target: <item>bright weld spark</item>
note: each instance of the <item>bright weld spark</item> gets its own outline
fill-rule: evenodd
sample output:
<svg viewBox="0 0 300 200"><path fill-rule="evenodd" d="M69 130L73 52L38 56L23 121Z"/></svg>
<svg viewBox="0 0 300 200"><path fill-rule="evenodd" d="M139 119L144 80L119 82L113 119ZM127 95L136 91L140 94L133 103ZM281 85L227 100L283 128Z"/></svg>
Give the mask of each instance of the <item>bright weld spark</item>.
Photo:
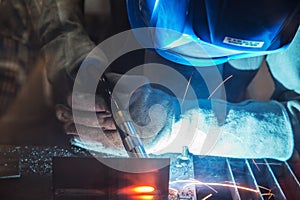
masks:
<svg viewBox="0 0 300 200"><path fill-rule="evenodd" d="M206 200L212 196L212 194L210 194L208 195L203 198L202 199L202 200Z"/></svg>
<svg viewBox="0 0 300 200"><path fill-rule="evenodd" d="M228 77L219 84L209 96L208 99L210 99L222 85L231 78L234 76L232 75L231 75Z"/></svg>
<svg viewBox="0 0 300 200"><path fill-rule="evenodd" d="M183 187L187 187L191 185L201 185L216 186L220 186L224 187L235 188L251 192L258 193L259 193L259 191L255 189L252 189L248 187L243 186L239 186L231 184L219 183L209 183L209 182L207 183L196 180L179 180L175 182L189 183Z"/></svg>
<svg viewBox="0 0 300 200"><path fill-rule="evenodd" d="M268 200L269 200L276 195L273 195L275 194L268 192L270 193L263 193L262 196L268 196Z"/></svg>
<svg viewBox="0 0 300 200"><path fill-rule="evenodd" d="M224 187L235 188L251 192L258 193L258 190L252 189L248 187L234 185L221 183L206 183L207 185L214 186L220 186ZM205 183L201 183L202 182L198 183L194 183L197 185L202 185Z"/></svg>
<svg viewBox="0 0 300 200"><path fill-rule="evenodd" d="M224 182L232 184L234 184L234 182L232 181L224 181Z"/></svg>
<svg viewBox="0 0 300 200"><path fill-rule="evenodd" d="M216 193L218 193L218 191L209 185L205 183L202 183Z"/></svg>
<svg viewBox="0 0 300 200"><path fill-rule="evenodd" d="M189 179L191 180L179 180L171 182L170 184L177 183L189 183L183 187L185 188L191 185L195 185L194 181L195 182L200 182L200 181L193 179ZM218 191L214 189L214 188L203 182L201 182L201 183L209 188L216 193L218 193Z"/></svg>
<svg viewBox="0 0 300 200"><path fill-rule="evenodd" d="M193 76L194 75L194 71L193 71L189 79L185 90L181 104L181 106L182 106L186 97L188 90L189 87Z"/></svg>
<svg viewBox="0 0 300 200"><path fill-rule="evenodd" d="M260 169L258 165L254 159L252 159L252 161L258 170L259 172L260 170Z"/></svg>
<svg viewBox="0 0 300 200"><path fill-rule="evenodd" d="M266 190L270 193L272 190L263 186L259 186L261 185L257 186L262 189Z"/></svg>
<svg viewBox="0 0 300 200"><path fill-rule="evenodd" d="M210 186L219 186L232 188L236 188L238 189L256 193L257 193L261 192L257 189L252 189L248 187L235 185L234 184L216 183L209 183L199 181L195 179L191 179L187 180L179 180L171 182L170 183L170 184L181 183L187 183L183 188L183 189L192 185L204 185L208 187L214 191L216 193L218 193L219 192ZM262 193L262 196L268 196L268 199L270 199L274 196L276 196L271 192L272 190L270 189L259 185L258 187L267 191L266 193ZM205 200L212 196L212 194L211 194L201 199L204 200ZM172 188L168 188L176 192L178 192L178 190ZM231 182L227 181L225 182L229 182L229 183Z"/></svg>

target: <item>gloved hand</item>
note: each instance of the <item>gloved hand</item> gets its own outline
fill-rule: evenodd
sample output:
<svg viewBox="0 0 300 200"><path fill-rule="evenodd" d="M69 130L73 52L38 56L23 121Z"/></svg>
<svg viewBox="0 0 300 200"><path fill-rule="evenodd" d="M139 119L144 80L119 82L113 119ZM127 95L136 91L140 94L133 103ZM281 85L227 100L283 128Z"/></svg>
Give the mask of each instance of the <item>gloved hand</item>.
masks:
<svg viewBox="0 0 300 200"><path fill-rule="evenodd" d="M186 112L181 114L180 118L172 126L172 134L177 133L175 137L169 139L167 143L159 146L157 153L176 152L181 153L181 146L188 146L191 153L204 156L207 155L240 158L271 158L285 161L291 157L294 149L294 139L291 122L289 117L287 111L282 104L276 101L259 102L250 100L239 103L230 103L222 100L214 99L210 101L203 99L199 101L199 108L190 109Z"/></svg>
<svg viewBox="0 0 300 200"><path fill-rule="evenodd" d="M92 94L82 93L73 94L73 99L69 95L67 106L60 104L56 106L56 112L58 119L64 123L64 128L67 133L73 135L72 144L81 147L98 152L119 155L127 155L116 127L113 119L114 115L117 110L111 110L106 99L105 94L96 94L95 105L87 105L85 100ZM147 150L159 141L161 137L160 133L166 125L172 121L173 103L173 98L160 90L150 86L145 78L140 76L134 76L122 75L114 73L108 73L106 76L110 84L114 85L113 96L117 98L123 110L128 111L129 115L137 130ZM133 91L134 87L130 87L136 84L145 85ZM76 114L77 121L74 120L74 114ZM97 118L92 117L94 112Z"/></svg>

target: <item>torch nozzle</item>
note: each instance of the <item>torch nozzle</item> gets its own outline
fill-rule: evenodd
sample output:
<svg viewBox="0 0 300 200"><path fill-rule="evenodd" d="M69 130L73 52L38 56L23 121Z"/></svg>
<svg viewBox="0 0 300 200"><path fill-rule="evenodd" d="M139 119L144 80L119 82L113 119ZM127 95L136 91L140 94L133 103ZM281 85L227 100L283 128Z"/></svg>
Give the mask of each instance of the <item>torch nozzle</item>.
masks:
<svg viewBox="0 0 300 200"><path fill-rule="evenodd" d="M127 112L125 111L120 110L115 113L114 114L114 119L119 133L123 142L123 144L128 153L130 157L145 158L149 157L148 156L146 152L143 144L135 127L134 126L133 122L129 120L130 118Z"/></svg>
<svg viewBox="0 0 300 200"><path fill-rule="evenodd" d="M118 110L113 113L113 119L120 136L122 140L124 146L129 156L130 157L143 158L147 158L148 156L145 150L144 146L136 129L134 125L133 121L129 120L131 119L129 113L122 109L120 106L117 98L113 96L113 95L109 88L106 88L107 96L108 94L109 99L114 106L114 107ZM109 83L104 75L101 80L102 82L107 83Z"/></svg>

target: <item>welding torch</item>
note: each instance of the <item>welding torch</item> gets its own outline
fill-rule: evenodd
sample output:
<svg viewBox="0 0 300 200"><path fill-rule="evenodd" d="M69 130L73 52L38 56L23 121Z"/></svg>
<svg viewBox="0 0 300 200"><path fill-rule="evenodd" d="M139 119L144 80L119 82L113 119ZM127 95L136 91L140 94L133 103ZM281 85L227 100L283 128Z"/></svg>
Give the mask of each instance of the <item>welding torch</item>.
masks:
<svg viewBox="0 0 300 200"><path fill-rule="evenodd" d="M114 96L111 91L109 86L109 82L104 74L101 79L102 82L104 86L106 86L104 90L105 90L107 97L107 101L111 101L111 102L116 109L116 110L113 114L113 120L125 148L129 156L129 157L140 158L148 158L148 156L146 152L143 144L139 136L138 132L134 126L133 121L130 120L130 113L120 106L121 105L117 97Z"/></svg>

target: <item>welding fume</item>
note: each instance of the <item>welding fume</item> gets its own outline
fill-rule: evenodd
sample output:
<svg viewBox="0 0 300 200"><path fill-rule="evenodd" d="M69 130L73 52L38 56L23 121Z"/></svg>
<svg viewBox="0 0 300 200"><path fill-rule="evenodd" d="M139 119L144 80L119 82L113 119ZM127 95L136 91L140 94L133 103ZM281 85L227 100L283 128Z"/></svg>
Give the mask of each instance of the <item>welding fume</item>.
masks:
<svg viewBox="0 0 300 200"><path fill-rule="evenodd" d="M54 7L65 15L56 16L53 24L41 24L41 31L48 70L48 79L54 84L58 77L76 87L54 87L63 98L58 104L64 104L69 110L64 109L60 106L56 107L57 118L64 124L65 132L73 136L70 144L94 151L119 156L128 156L128 151L132 157L145 157L172 152L181 152L183 146L187 146L192 154L240 158L272 158L284 161L289 159L295 150L299 149L300 87L300 62L299 57L300 37L299 28L300 2L296 0L284 1L255 0L250 2L243 2L235 0L200 1L140 0L126 0L126 14L130 26L128 30L112 36L96 45L85 32L79 16L82 14L79 4L63 2ZM123 62L113 65L114 61L122 56L126 57L130 64ZM49 2L41 16L46 23L47 11L53 2ZM49 37L57 30L61 30L61 37ZM62 29L66 25L70 25L71 29ZM66 55L64 62L59 55ZM132 66L138 59L143 61ZM143 50L143 55L139 54L137 50ZM102 84L103 79L109 86Z"/></svg>

